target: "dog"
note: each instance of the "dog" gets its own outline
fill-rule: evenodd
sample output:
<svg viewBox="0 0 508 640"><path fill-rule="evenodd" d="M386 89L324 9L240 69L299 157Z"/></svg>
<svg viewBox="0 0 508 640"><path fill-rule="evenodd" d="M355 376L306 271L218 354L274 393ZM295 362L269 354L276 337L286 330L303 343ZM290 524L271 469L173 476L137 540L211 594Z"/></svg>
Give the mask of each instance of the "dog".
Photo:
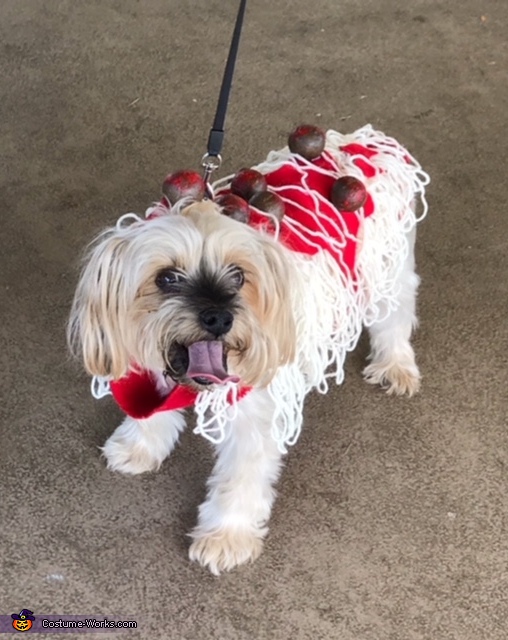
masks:
<svg viewBox="0 0 508 640"><path fill-rule="evenodd" d="M197 419L196 431L213 442L217 458L193 532L189 556L216 575L257 558L262 550L284 455L300 434L304 399L313 390L326 394L330 380L342 383L344 358L356 345L363 328L367 326L371 343L370 362L363 371L367 382L383 386L390 395L414 394L419 388L420 376L410 339L417 320L415 305L419 279L415 271L414 248L417 224L427 212L424 190L429 179L415 159L397 142L368 126L348 135L327 131L325 149L319 160L308 161L285 148L271 154L256 169L265 175L269 188L286 203L282 221L251 207L252 220L247 225L223 214L213 198L196 201L185 199L170 208L163 201L147 210L147 219L131 215L101 233L87 250L68 323L68 344L103 391L96 391L97 398L110 391L127 415L102 448L109 469L131 475L157 470L174 447L186 424L185 409L195 407ZM330 185L342 175L356 176L366 186L368 200L356 212L340 212L329 200ZM215 193L227 193L231 186L231 176L212 185Z"/></svg>

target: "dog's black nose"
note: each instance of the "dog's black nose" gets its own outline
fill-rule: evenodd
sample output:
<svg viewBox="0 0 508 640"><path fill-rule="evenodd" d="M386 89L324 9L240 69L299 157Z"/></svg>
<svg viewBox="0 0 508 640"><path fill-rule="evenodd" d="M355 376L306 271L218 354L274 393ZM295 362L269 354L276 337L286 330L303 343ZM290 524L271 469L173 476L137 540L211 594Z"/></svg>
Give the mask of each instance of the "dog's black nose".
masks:
<svg viewBox="0 0 508 640"><path fill-rule="evenodd" d="M227 333L231 329L233 322L233 315L230 311L211 308L200 312L199 317L200 323L203 328L217 337Z"/></svg>

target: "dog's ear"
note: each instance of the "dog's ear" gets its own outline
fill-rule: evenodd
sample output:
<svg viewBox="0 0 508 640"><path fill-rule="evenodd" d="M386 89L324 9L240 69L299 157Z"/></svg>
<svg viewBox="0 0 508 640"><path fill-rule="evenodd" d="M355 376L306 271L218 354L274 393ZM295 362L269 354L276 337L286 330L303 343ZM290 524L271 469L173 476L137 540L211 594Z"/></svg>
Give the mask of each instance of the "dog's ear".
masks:
<svg viewBox="0 0 508 640"><path fill-rule="evenodd" d="M266 277L262 283L262 288L264 292L265 303L263 311L265 325L272 328L269 333L272 340L274 349L278 352L278 365L288 364L294 360L296 347L296 326L292 301L294 289L297 285L294 279L291 264L285 257L283 251L270 240L263 242L263 250L267 267Z"/></svg>
<svg viewBox="0 0 508 640"><path fill-rule="evenodd" d="M254 309L255 319L260 331L253 330L254 339L251 344L243 364L248 369L243 374L251 384L264 386L271 381L279 367L293 362L295 358L297 329L294 312L293 297L299 284L292 267L282 247L269 238L258 237L257 241L259 251L256 251L256 258L250 265L246 264L246 270L252 272L254 276L251 281L246 283L244 295L250 307Z"/></svg>
<svg viewBox="0 0 508 640"><path fill-rule="evenodd" d="M128 241L114 227L101 234L91 246L86 256L72 305L67 331L68 344L73 354L82 358L86 371L92 375L105 376L117 379L123 376L128 371L129 362L125 339L127 330L128 304L128 294L124 268L125 257Z"/></svg>

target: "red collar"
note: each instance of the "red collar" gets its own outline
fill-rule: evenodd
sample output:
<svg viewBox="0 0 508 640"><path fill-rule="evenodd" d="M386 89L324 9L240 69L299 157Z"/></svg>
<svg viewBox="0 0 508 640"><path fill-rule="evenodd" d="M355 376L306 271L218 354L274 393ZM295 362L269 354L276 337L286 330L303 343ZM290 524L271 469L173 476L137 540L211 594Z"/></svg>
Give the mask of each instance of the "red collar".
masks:
<svg viewBox="0 0 508 640"><path fill-rule="evenodd" d="M150 373L146 371L131 371L126 376L109 384L113 396L121 409L128 415L136 419L146 419L156 412L182 409L194 406L198 392L183 385L176 385L167 396L161 396ZM238 398L242 398L250 391L252 387L241 387L238 394Z"/></svg>

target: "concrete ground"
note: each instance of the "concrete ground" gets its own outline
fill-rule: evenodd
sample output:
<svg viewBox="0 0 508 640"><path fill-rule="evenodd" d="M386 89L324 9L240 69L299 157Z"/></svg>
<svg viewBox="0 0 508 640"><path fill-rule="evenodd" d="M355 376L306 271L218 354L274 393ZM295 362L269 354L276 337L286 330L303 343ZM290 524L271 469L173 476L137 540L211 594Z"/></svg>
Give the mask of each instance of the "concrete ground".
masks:
<svg viewBox="0 0 508 640"><path fill-rule="evenodd" d="M158 194L162 177L172 169L198 166L211 124L237 2L156 0L3 0L0 4L0 188L2 384L0 474L0 614L29 608L36 613L131 615L139 620L138 631L119 634L123 638L194 640L308 639L367 640L500 640L506 638L508 619L508 431L506 423L508 216L506 184L508 90L506 29L508 3L495 0L444 2L437 0L294 0L250 1L227 125L225 173L260 161L268 150L283 145L293 125L308 121L349 132L369 122L403 142L432 176L429 217L421 226L417 253L422 282L420 300L421 326L414 341L425 384L414 400L390 398L361 381L366 342L348 361L346 382L327 396L308 399L304 434L289 455L264 553L257 563L216 579L187 560L187 533L193 525L213 458L206 443L189 432L158 474L130 478L108 473L98 449L121 419L110 399L92 400L88 380L67 357L63 331L76 279L78 256L91 235L126 211L142 211Z"/></svg>

